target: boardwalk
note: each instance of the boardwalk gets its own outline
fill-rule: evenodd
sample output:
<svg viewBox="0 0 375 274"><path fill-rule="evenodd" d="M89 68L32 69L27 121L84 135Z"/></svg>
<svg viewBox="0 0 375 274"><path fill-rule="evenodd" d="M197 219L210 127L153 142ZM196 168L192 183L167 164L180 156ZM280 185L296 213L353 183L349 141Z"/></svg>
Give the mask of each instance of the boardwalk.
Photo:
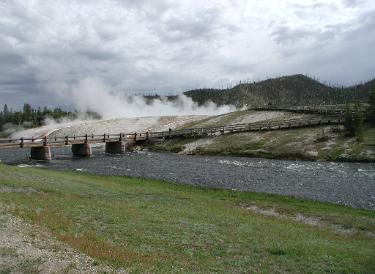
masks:
<svg viewBox="0 0 375 274"><path fill-rule="evenodd" d="M340 116L326 116L321 118L305 119L289 119L277 121L272 121L236 124L216 127L194 128L190 128L178 130L172 130L156 132L127 133L107 134L98 135L88 134L81 136L46 137L39 138L0 139L0 148L9 148L16 147L27 148L44 147L48 146L50 147L85 144L106 143L111 143L122 142L129 143L142 142L148 140L174 138L185 138L211 136L233 133L259 131L281 130L286 129L327 125L342 124L343 120Z"/></svg>

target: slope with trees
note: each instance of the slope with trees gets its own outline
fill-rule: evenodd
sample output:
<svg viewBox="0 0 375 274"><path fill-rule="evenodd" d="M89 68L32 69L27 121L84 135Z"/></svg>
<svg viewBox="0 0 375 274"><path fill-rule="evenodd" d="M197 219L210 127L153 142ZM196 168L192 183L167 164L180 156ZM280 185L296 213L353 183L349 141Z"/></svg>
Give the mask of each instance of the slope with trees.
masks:
<svg viewBox="0 0 375 274"><path fill-rule="evenodd" d="M34 108L26 102L23 106L22 110L15 110L11 109L5 104L2 111L0 111L0 132L1 136L6 136L8 131L11 132L11 129L20 128L30 128L42 126L46 118L57 120L64 118L70 119L72 120L78 117L78 111L67 111L60 108L54 108L52 109L47 107L41 108L42 107ZM95 118L99 118L97 114L93 113L86 113L90 116Z"/></svg>
<svg viewBox="0 0 375 274"><path fill-rule="evenodd" d="M183 93L201 105L210 100L219 105L231 104L238 107L251 106L275 105L280 106L313 105L345 104L349 102L367 102L371 93L371 89L375 89L375 80L370 81L363 84L356 85L349 87L340 87L327 85L304 75L293 75L270 79L258 82L246 83L241 83L229 89L205 89L191 90Z"/></svg>

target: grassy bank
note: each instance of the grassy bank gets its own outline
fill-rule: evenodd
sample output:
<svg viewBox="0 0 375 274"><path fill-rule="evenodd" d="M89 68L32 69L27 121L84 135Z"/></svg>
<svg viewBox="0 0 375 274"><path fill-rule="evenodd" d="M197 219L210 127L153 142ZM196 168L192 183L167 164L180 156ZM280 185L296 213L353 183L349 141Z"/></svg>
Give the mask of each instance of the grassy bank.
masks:
<svg viewBox="0 0 375 274"><path fill-rule="evenodd" d="M9 213L47 229L52 236L89 255L99 262L107 262L115 267L124 266L131 272L178 272L275 273L279 272L310 273L329 272L352 273L369 273L375 271L373 259L375 255L375 212L281 196L196 188L157 181L117 177L104 177L72 172L61 172L29 168L20 168L0 165L0 206Z"/></svg>
<svg viewBox="0 0 375 274"><path fill-rule="evenodd" d="M211 138L207 138L199 140L195 139L172 139L160 144L150 145L149 149L156 151L178 152L195 154L210 155L230 155L282 159L322 160L333 161L360 161L375 162L375 127L365 127L361 142L343 135L342 128L326 126L325 127L307 128L261 132L253 132L232 134L228 134Z"/></svg>

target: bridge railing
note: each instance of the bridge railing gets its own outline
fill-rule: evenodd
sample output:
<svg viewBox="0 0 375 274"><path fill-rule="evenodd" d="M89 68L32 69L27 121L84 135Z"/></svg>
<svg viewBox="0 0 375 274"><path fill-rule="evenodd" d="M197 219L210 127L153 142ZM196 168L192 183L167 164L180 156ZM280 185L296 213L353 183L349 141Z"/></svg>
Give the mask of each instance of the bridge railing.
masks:
<svg viewBox="0 0 375 274"><path fill-rule="evenodd" d="M336 116L326 116L321 118L319 117L304 119L298 119L298 118L279 120L267 121L262 121L250 123L241 123L223 126L216 126L200 128L191 128L185 129L154 132L126 133L110 134L91 134L67 136L55 136L31 138L10 139L4 138L0 139L0 148L13 147L22 147L26 146L28 147L45 145L60 146L79 143L94 143L132 140L136 141L145 140L153 138L193 137L215 135L230 133L253 131L271 130L293 128L315 126L319 125L340 124L343 122L343 118Z"/></svg>
<svg viewBox="0 0 375 274"><path fill-rule="evenodd" d="M201 128L191 128L187 129L166 131L158 132L150 132L150 137L154 138L188 136L194 136L209 135L231 133L248 131L269 130L292 128L314 126L320 125L335 124L340 124L344 121L339 117L327 117L321 118L317 117L317 118L308 119L304 120L298 119L293 119L274 121L263 121L251 123L242 123L225 126L217 126Z"/></svg>

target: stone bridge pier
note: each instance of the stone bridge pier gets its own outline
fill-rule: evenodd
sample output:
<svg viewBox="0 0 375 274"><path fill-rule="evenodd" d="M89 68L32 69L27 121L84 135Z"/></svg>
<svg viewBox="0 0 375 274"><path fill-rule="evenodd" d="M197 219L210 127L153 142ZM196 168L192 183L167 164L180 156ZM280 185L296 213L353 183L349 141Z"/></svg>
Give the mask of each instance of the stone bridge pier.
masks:
<svg viewBox="0 0 375 274"><path fill-rule="evenodd" d="M34 160L47 160L47 161L51 160L51 151L49 146L42 146L38 147L31 147L31 149L30 158Z"/></svg>
<svg viewBox="0 0 375 274"><path fill-rule="evenodd" d="M126 149L126 145L124 141L113 141L109 142L106 142L105 147L105 152L111 154L120 154L124 153Z"/></svg>
<svg viewBox="0 0 375 274"><path fill-rule="evenodd" d="M72 145L71 149L74 157L84 157L91 156L92 154L92 152L90 144L86 143L81 143L83 144L72 144Z"/></svg>

